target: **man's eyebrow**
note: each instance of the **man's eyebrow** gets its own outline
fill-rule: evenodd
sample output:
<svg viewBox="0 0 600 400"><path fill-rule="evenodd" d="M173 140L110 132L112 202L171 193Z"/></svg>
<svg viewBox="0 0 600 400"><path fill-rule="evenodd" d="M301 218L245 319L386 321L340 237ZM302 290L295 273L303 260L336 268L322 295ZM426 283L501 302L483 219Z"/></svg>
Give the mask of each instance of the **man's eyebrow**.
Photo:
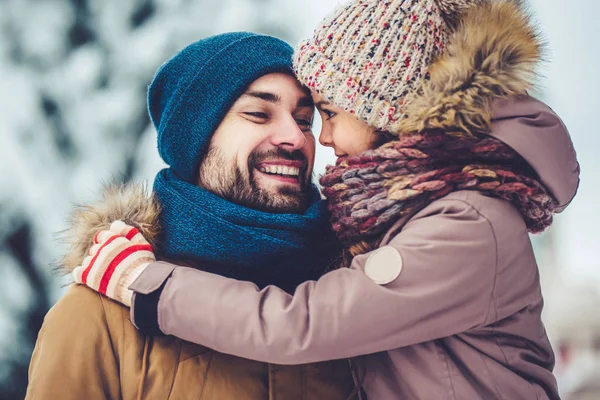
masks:
<svg viewBox="0 0 600 400"><path fill-rule="evenodd" d="M267 92L255 91L251 91L243 94L243 96L255 97L256 98L272 103L277 104L281 102L281 98L277 95L272 93Z"/></svg>
<svg viewBox="0 0 600 400"><path fill-rule="evenodd" d="M314 107L314 103L312 97L310 96L307 96L300 98L297 103L296 108L311 107L311 108Z"/></svg>

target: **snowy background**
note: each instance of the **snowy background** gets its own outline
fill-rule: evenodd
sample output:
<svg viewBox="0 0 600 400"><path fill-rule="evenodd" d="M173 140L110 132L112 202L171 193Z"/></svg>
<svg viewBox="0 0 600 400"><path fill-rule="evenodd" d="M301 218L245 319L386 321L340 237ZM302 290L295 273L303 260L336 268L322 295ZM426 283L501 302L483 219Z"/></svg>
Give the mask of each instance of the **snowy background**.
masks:
<svg viewBox="0 0 600 400"><path fill-rule="evenodd" d="M115 179L151 181L162 164L156 153L155 134L146 115L145 90L158 66L183 46L202 37L227 31L247 30L276 35L295 45L301 38L309 35L322 17L337 5L337 0L219 0L0 0L0 399L23 399L29 359L43 316L64 291L65 279L52 273L52 265L65 250L55 239L55 233L66 228L66 221L73 204L95 199L102 183ZM556 372L566 399L600 398L600 355L600 263L595 253L600 215L595 199L600 196L596 173L600 163L593 152L600 148L596 115L600 107L600 77L596 71L600 61L599 2L592 0L562 0L530 0L532 10L549 43L548 61L542 69L538 95L557 111L570 129L582 166L582 185L578 196L549 232L535 239L546 298L545 322L559 358ZM330 150L318 149L316 171L319 175L334 158Z"/></svg>

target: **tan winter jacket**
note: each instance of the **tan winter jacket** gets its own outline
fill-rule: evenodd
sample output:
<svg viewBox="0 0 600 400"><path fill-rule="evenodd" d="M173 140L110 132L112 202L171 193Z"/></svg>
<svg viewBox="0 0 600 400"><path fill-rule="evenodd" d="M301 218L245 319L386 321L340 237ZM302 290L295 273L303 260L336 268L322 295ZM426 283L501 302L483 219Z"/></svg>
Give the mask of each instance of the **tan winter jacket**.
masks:
<svg viewBox="0 0 600 400"><path fill-rule="evenodd" d="M292 366L283 366L253 361L216 352L171 336L151 337L140 334L129 321L129 309L98 294L83 286L74 285L47 315L37 341L29 372L29 384L26 399L37 400L116 400L159 399L227 400L264 400L347 399L354 388L347 360Z"/></svg>
<svg viewBox="0 0 600 400"><path fill-rule="evenodd" d="M354 384L348 360L342 360L293 366L284 366L254 361L228 355L170 336L153 337L141 334L130 322L129 309L83 286L73 285L46 316L35 347L29 370L29 383L26 399L35 400L135 400L139 399L248 400L346 400L354 390ZM156 234L158 209L153 201L144 195L144 189L135 185L122 188L108 190L103 202L95 206L81 208L76 213L72 234L73 251L66 256L63 265L70 271L80 263L95 231L107 228L111 220L122 219L141 227L143 235L152 240ZM188 304L189 310L203 308L198 304Z"/></svg>

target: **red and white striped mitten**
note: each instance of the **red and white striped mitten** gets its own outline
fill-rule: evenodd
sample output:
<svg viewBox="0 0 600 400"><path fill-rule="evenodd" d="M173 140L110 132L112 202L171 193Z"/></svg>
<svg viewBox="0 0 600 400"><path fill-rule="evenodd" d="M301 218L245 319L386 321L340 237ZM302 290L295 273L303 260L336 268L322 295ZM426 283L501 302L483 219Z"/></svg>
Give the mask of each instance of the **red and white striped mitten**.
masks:
<svg viewBox="0 0 600 400"><path fill-rule="evenodd" d="M132 284L148 265L156 260L152 248L137 228L128 225L121 221L114 221L108 231L98 231L94 237L94 244L89 251L89 255L83 261L82 265L74 269L72 274L76 283L83 284L100 293L129 307L130 308L133 292L127 288Z"/></svg>

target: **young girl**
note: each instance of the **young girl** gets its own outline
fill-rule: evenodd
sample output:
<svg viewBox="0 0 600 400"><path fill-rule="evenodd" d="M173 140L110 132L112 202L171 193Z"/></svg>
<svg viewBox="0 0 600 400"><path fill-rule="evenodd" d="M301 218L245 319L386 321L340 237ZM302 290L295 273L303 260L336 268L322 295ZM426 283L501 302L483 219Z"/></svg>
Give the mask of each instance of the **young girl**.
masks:
<svg viewBox="0 0 600 400"><path fill-rule="evenodd" d="M564 209L577 192L579 168L569 135L558 117L547 106L525 95L532 85L534 68L539 60L540 44L525 14L513 1L425 0L359 1L339 8L297 51L295 58L297 77L313 91L315 102L324 122L319 142L334 149L339 159L321 179L335 233L346 245L346 266L299 286L293 296L272 285L261 290L252 284L162 262L148 264L135 283L132 314L135 325L147 332L158 331L242 357L280 364L296 364L360 356L366 375L361 382L369 399L559 399L553 371L554 357L540 317L542 302L538 272L528 232L541 232L551 224L553 214ZM129 236L132 228L116 222L110 231L98 236L100 252L104 241L115 235ZM108 278L117 280L128 267L126 258L107 269Z"/></svg>

